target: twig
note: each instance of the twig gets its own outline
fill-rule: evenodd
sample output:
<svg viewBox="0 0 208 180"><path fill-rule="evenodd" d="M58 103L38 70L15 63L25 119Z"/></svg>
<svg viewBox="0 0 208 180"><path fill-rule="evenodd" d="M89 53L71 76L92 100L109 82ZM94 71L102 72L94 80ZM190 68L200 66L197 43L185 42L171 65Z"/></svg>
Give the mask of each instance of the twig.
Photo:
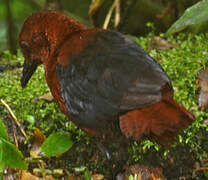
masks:
<svg viewBox="0 0 208 180"><path fill-rule="evenodd" d="M17 118L9 106L10 105L7 105L5 101L2 99L0 99L1 102L8 111L10 114L12 118L15 122L19 128L21 132L24 136L26 139L27 136L24 130L21 126L21 125L18 120Z"/></svg>
<svg viewBox="0 0 208 180"><path fill-rule="evenodd" d="M194 169L194 173L196 173L198 171L208 171L208 167L202 167Z"/></svg>
<svg viewBox="0 0 208 180"><path fill-rule="evenodd" d="M18 142L16 134L16 127L14 122L11 117L10 117L12 124L12 128L13 136L16 148L17 147L18 149Z"/></svg>
<svg viewBox="0 0 208 180"><path fill-rule="evenodd" d="M120 21L120 0L115 0L116 1L116 5L115 9L116 7L115 12L115 21L114 26L115 28L119 25Z"/></svg>
<svg viewBox="0 0 208 180"><path fill-rule="evenodd" d="M204 163L208 162L208 159L205 159L201 160L202 163Z"/></svg>
<svg viewBox="0 0 208 180"><path fill-rule="evenodd" d="M54 99L54 98L51 93L52 92L49 92L41 96L34 98L34 101L45 100L49 101L53 101Z"/></svg>
<svg viewBox="0 0 208 180"><path fill-rule="evenodd" d="M111 15L112 17L112 13L116 6L117 0L114 0L114 2L110 8L106 17L103 25L103 29L107 29L108 25L110 21Z"/></svg>

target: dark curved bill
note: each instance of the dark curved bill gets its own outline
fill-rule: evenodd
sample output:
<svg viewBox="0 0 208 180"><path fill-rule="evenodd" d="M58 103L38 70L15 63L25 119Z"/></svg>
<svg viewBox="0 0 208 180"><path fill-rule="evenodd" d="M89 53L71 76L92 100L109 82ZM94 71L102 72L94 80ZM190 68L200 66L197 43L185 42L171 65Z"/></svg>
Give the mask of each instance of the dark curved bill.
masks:
<svg viewBox="0 0 208 180"><path fill-rule="evenodd" d="M33 61L25 62L24 61L23 70L23 71L21 79L21 86L24 87L25 87L28 82L34 73L37 68L37 66L40 64L38 63L37 62L32 60Z"/></svg>

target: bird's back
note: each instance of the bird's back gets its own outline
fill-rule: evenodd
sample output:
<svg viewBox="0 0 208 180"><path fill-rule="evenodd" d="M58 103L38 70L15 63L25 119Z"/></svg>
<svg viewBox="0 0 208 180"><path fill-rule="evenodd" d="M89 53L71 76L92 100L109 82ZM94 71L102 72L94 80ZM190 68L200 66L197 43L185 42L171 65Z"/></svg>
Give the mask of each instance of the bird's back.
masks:
<svg viewBox="0 0 208 180"><path fill-rule="evenodd" d="M169 78L167 76L159 64L146 53L142 49L135 41L117 32L99 32L91 34L89 30L85 33L81 33L72 37L78 41L74 41L69 38L62 47L65 52L60 49L63 55L70 51L67 47L72 47L70 43L74 42L73 47L80 43L79 41L83 42L83 48L76 53L66 56L68 59L68 63L62 64L57 64L56 69L61 87L61 93L66 102L66 106L72 118L80 127L84 127L98 129L103 129L112 119L114 117L127 112L145 107L160 101L162 97L161 88L164 86L168 86L172 92Z"/></svg>

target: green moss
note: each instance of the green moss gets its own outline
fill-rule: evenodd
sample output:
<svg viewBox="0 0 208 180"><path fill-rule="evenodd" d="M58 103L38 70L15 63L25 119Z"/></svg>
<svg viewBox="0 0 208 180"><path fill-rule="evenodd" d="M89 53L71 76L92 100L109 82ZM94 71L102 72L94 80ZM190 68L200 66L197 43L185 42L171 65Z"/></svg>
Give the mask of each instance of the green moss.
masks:
<svg viewBox="0 0 208 180"><path fill-rule="evenodd" d="M202 34L198 35L186 34L180 34L174 37L169 37L165 38L163 34L159 35L166 39L169 43L178 45L178 47L164 50L148 50L148 45L152 36L137 38L137 42L139 42L144 49L160 63L171 79L175 92L175 99L184 105L196 115L196 121L180 135L180 145L177 150L177 145L175 145L168 151L162 152L160 147L148 141L144 141L140 144L135 143L129 150L132 155L132 159L137 162L144 163L144 158L148 162L148 157L152 160L150 157L157 158L161 161L162 155L166 155L162 158L166 159L171 151L178 153L179 159L181 156L180 152L184 154L191 152L195 153L196 158L208 158L207 151L208 146L207 135L208 128L202 123L208 116L207 112L200 111L197 104L197 98L198 88L196 84L197 74L198 71L208 65L207 46L208 48L208 34ZM42 101L34 102L34 98L48 92L49 90L45 82L44 77L43 67L39 67L37 71L33 76L26 88L22 89L20 85L20 80L22 69L18 68L12 70L8 70L0 74L0 98L4 99L11 107L19 120L24 124L31 126L26 126L30 130L33 126L39 128L48 134L59 130L60 128L66 130L73 130L77 135L75 140L79 142L82 141L84 136L87 140L84 142L88 142L86 146L89 148L90 144L88 139L83 132L77 130L60 111L55 103L53 102ZM23 64L23 58L20 53L17 57L6 52L0 63L8 63L15 65L17 62ZM2 105L0 105L0 119L5 119L8 115L8 113ZM35 119L35 123L31 125L31 117ZM146 155L144 154L153 154L153 156ZM187 148L188 150L184 153Z"/></svg>
<svg viewBox="0 0 208 180"><path fill-rule="evenodd" d="M208 34L193 35L195 34L185 34L181 33L176 36L165 38L169 43L178 45L178 47L164 50L157 50L153 49L148 52L148 48L149 38L142 37L137 39L137 43L138 41L144 49L160 63L169 76L172 81L172 84L174 88L174 96L176 100L186 106L186 108L193 112L195 114L196 120L193 125L184 131L186 133L180 138L180 142L189 145L193 148L192 150L196 152L199 158L202 158L202 156L207 156L206 149L201 148L198 140L197 139L200 135L202 131L208 131L208 127L202 123L208 116L207 112L200 111L197 104L198 92L199 89L196 83L197 76L197 72L201 69L208 66L208 56L207 48L208 44L207 37L208 39ZM164 38L163 34L159 35ZM150 34L150 39L152 36ZM199 142L202 143L202 141Z"/></svg>
<svg viewBox="0 0 208 180"><path fill-rule="evenodd" d="M34 98L48 92L49 90L46 84L44 77L43 67L41 65L37 70L29 82L26 88L23 89L20 84L20 80L22 72L22 68L17 68L13 70L8 70L0 74L0 82L1 86L0 91L0 96L12 109L19 120L24 124L28 124L28 118L33 117L35 121L35 127L38 127L42 129L46 132L54 130L60 127L65 127L64 123L65 123L66 118L60 111L57 106L54 102L40 101L34 102ZM2 60L3 63L9 62L13 65L19 63L23 64L23 57L20 55L16 57L6 52ZM0 118L5 118L8 114L4 107L0 105L0 112L5 116L1 116Z"/></svg>

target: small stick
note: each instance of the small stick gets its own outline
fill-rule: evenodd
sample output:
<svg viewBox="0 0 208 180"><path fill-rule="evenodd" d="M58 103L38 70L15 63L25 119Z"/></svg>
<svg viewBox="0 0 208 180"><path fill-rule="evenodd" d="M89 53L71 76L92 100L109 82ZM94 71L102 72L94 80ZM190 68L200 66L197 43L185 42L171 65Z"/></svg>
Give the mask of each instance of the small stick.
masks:
<svg viewBox="0 0 208 180"><path fill-rule="evenodd" d="M7 105L5 101L2 99L0 99L0 100L3 105L8 111L12 118L20 129L21 133L22 133L26 139L27 136L24 130L21 126L21 125L18 120L17 118L9 106L10 105Z"/></svg>
<svg viewBox="0 0 208 180"><path fill-rule="evenodd" d="M119 25L120 21L120 0L116 0L116 5L115 9L116 7L115 18L114 26L115 28Z"/></svg>
<svg viewBox="0 0 208 180"><path fill-rule="evenodd" d="M108 25L110 21L110 19L112 15L113 10L117 7L116 6L117 0L114 0L114 2L110 8L106 17L103 25L103 29L107 29Z"/></svg>
<svg viewBox="0 0 208 180"><path fill-rule="evenodd" d="M18 143L16 133L16 128L15 124L13 120L11 120L12 122L13 135L16 148L17 147L18 149ZM10 119L12 119L11 117Z"/></svg>
<svg viewBox="0 0 208 180"><path fill-rule="evenodd" d="M208 162L208 159L204 159L202 160L200 161L204 163Z"/></svg>
<svg viewBox="0 0 208 180"><path fill-rule="evenodd" d="M198 171L208 171L208 167L202 167L194 169L194 173Z"/></svg>

